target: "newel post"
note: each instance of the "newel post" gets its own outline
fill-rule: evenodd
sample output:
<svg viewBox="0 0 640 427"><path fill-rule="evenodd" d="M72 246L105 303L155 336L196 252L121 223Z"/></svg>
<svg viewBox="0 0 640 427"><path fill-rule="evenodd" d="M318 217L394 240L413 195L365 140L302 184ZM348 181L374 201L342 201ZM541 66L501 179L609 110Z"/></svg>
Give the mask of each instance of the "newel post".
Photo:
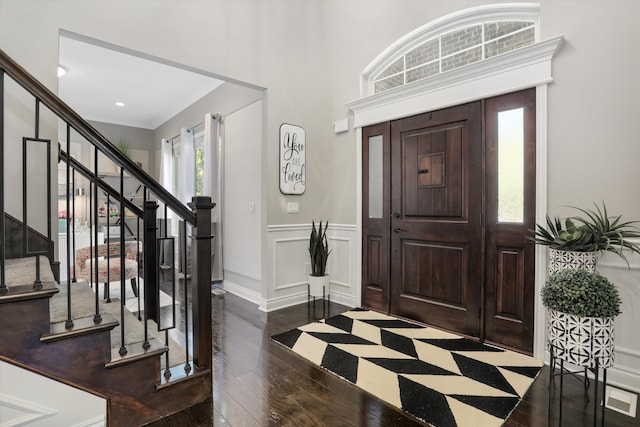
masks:
<svg viewBox="0 0 640 427"><path fill-rule="evenodd" d="M211 281L212 267L211 262L212 244L211 213L215 205L208 196L193 197L189 205L196 217L196 224L192 229L192 275L191 284L192 288L193 334L194 338L193 347L193 360L196 367L202 369L211 368L212 356L211 292Z"/></svg>
<svg viewBox="0 0 640 427"><path fill-rule="evenodd" d="M145 318L154 320L159 325L158 305L157 254L156 227L156 219L158 204L154 201L146 201L144 205L143 218L144 227L143 248L143 268L144 294L144 302Z"/></svg>

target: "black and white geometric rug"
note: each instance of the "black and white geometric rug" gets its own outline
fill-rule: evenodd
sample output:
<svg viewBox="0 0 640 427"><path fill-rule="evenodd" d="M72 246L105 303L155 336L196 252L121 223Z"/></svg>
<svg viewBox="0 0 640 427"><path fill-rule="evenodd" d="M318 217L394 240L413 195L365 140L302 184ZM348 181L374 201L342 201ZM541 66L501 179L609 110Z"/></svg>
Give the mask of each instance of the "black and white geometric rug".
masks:
<svg viewBox="0 0 640 427"><path fill-rule="evenodd" d="M514 352L480 344L453 334L415 324L373 311L355 309L319 322L315 322L272 337L275 341L284 345L296 353L394 406L435 427L500 426L517 405L542 368L542 361Z"/></svg>

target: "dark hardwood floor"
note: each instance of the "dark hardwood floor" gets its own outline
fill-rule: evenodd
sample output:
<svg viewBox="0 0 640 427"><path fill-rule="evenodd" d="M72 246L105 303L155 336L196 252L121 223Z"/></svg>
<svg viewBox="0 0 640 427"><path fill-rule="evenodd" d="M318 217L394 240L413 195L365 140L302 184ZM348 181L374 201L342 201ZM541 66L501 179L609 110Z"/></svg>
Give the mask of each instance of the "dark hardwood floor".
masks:
<svg viewBox="0 0 640 427"><path fill-rule="evenodd" d="M214 353L213 358L214 366L212 400L149 425L153 427L168 426L371 426L425 426L421 422L382 402L351 384L315 366L270 339L273 335L324 317L319 302L313 312L304 304L264 314L255 305L227 293L221 296L212 296L212 312ZM504 425L510 427L548 425L548 369L545 367L522 401ZM585 403L581 382L565 377L564 388L563 427L593 426L592 404ZM605 426L616 427L640 426L639 421L607 409ZM350 308L332 303L327 314L335 315ZM551 425L558 425L556 405L552 414Z"/></svg>

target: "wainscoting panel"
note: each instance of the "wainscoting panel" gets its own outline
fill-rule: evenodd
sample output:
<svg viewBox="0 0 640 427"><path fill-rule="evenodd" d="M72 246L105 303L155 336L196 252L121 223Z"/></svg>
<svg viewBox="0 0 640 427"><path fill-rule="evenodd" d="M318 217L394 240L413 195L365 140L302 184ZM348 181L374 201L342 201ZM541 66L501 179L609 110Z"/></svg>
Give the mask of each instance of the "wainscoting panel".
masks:
<svg viewBox="0 0 640 427"><path fill-rule="evenodd" d="M627 254L630 266L617 256L608 253L597 263L597 271L617 286L622 302L621 313L615 320L615 365L608 370L608 383L640 393L640 340L638 340L638 325L640 325L640 256Z"/></svg>
<svg viewBox="0 0 640 427"><path fill-rule="evenodd" d="M267 283L267 290L264 311L270 311L307 301L307 275L306 268L310 268L309 263L308 241L311 230L311 223L301 225L280 225L267 227L267 263L270 270L267 276L271 278L271 283ZM357 300L356 296L359 291L354 274L358 267L352 264L356 256L357 238L355 225L335 225L329 224L327 235L329 247L331 251L327 267L330 277L330 300L354 307Z"/></svg>
<svg viewBox="0 0 640 427"><path fill-rule="evenodd" d="M0 360L0 426L28 426L33 427L56 426L91 427L104 427L106 423L106 401L102 398Z"/></svg>

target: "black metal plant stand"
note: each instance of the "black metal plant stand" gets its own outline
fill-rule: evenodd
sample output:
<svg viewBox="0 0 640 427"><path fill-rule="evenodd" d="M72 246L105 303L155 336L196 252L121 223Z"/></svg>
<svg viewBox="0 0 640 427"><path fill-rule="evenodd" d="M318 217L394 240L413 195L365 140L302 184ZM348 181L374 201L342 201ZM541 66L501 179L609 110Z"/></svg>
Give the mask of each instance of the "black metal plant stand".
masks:
<svg viewBox="0 0 640 427"><path fill-rule="evenodd" d="M322 301L323 314L323 318L327 318L327 313L330 317L330 292L326 292L325 286L323 286ZM310 290L310 285L311 284L307 283L307 298L308 310L311 311L311 303L313 307L313 312L315 316L315 306L316 298L320 298L311 295ZM326 312L324 311L326 306Z"/></svg>
<svg viewBox="0 0 640 427"><path fill-rule="evenodd" d="M553 399L553 390L554 376L560 376L558 426L562 426L563 400L563 384L564 376L568 374L578 378L577 375L580 372L571 372L565 368L563 359L556 360L554 346L549 344L550 358L549 389L548 421L548 425L551 426L551 419ZM583 380L584 384L585 401L589 403L588 390L590 385L590 381L588 377L588 371L592 371L595 377L594 384L593 415L593 426L597 427L599 399L598 398L598 385L600 366L598 357L594 359L595 365L593 368L584 366L584 376ZM607 380L607 368L602 368L603 373L602 384L602 399L605 395ZM601 404L601 426L605 427L605 404ZM554 373L558 360L560 369L558 373Z"/></svg>

